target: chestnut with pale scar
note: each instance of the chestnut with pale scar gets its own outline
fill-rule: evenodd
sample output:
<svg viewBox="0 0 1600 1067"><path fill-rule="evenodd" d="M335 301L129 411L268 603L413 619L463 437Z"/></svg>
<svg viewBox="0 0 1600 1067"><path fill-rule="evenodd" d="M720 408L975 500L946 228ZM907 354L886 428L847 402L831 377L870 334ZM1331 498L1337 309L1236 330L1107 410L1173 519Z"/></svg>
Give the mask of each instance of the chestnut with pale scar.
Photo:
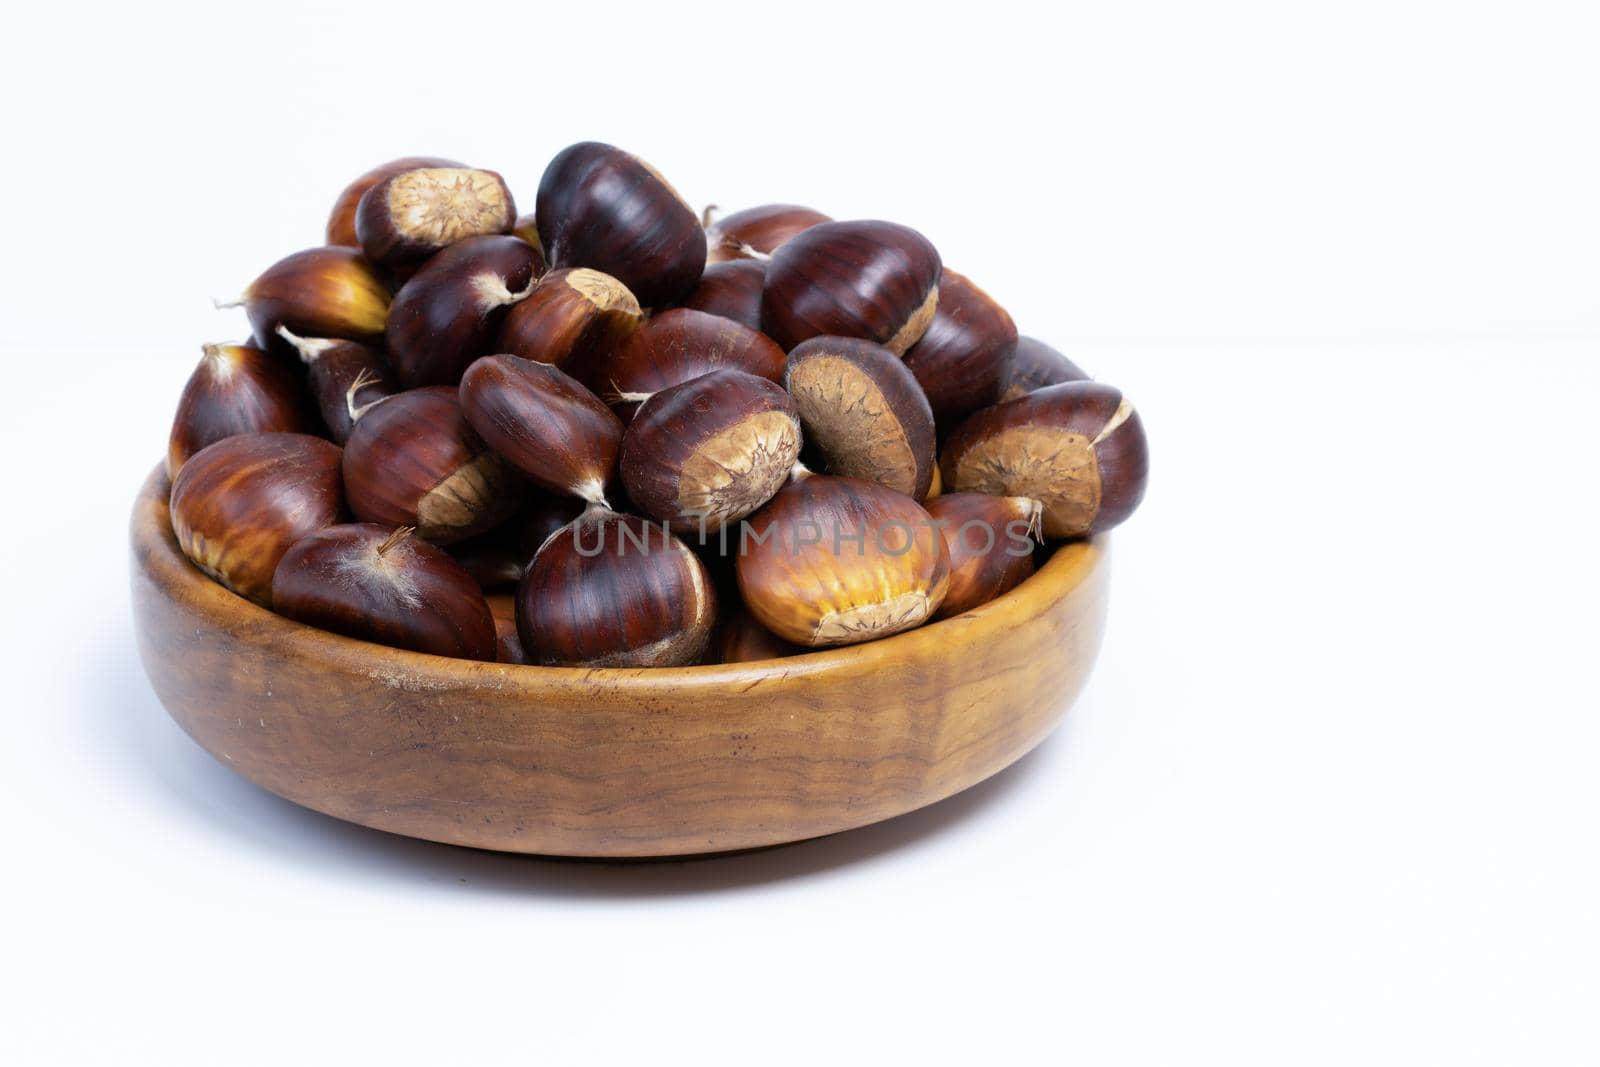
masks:
<svg viewBox="0 0 1600 1067"><path fill-rule="evenodd" d="M363 251L372 261L389 266L416 263L437 251L468 237L510 233L517 216L514 201L502 177L495 172L470 168L434 167L401 172L381 180L363 195L356 211L355 229Z"/></svg>

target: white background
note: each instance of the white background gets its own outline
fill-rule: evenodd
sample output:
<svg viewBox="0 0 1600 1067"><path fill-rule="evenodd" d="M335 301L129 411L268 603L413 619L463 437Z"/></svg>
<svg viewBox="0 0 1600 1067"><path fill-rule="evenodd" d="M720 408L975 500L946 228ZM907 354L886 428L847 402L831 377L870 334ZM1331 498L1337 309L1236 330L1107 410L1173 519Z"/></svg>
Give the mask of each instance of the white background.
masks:
<svg viewBox="0 0 1600 1067"><path fill-rule="evenodd" d="M254 4L27 5L8 12L0 50L0 339L11 520L0 525L1 789L8 841L0 902L0 1060L8 1063L1039 1062L1106 1064L1593 1063L1600 1054L1600 858L1596 414L1600 409L1600 23L1591 2L1280 2L840 5ZM788 849L706 862L621 866L507 858L390 838L295 809L230 776L165 719L137 664L126 605L125 519L202 341L239 337L243 318L210 309L280 254L318 242L327 207L346 179L396 154L443 154L502 169L529 208L545 160L578 139L615 141L657 164L693 202L805 201L840 217L886 216L917 226L1020 321L1135 398L1152 438L1149 502L1117 535L1111 630L1092 685L1060 731L1012 770L952 801L886 825Z"/></svg>

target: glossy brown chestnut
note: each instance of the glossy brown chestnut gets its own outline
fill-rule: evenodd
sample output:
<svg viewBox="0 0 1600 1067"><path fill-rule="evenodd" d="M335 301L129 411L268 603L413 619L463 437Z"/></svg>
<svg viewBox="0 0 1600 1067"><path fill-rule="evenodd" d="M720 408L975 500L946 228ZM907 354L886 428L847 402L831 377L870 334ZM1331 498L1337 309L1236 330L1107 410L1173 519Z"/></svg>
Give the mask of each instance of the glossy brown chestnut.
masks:
<svg viewBox="0 0 1600 1067"><path fill-rule="evenodd" d="M694 212L672 187L649 165L614 146L586 141L566 148L549 163L538 188L536 208L536 225L553 267L590 267L617 278L647 307L663 306L689 293L699 281L706 259L705 235Z"/></svg>
<svg viewBox="0 0 1600 1067"><path fill-rule="evenodd" d="M941 266L939 255L927 238L907 227L881 221L828 222L811 227L779 247L768 262L763 297L762 331L787 350L812 337L826 335L857 337L875 341L901 356L919 340L933 318L937 305Z"/></svg>
<svg viewBox="0 0 1600 1067"><path fill-rule="evenodd" d="M432 167L405 171L382 178L361 197L356 211L355 228L361 248L370 261L391 268L403 268L420 262L437 252L469 237L510 233L517 216L514 200L503 178L494 171L460 167Z"/></svg>
<svg viewBox="0 0 1600 1067"><path fill-rule="evenodd" d="M473 360L489 351L507 309L528 296L543 264L536 250L518 238L503 235L468 238L456 243L429 260L398 292L390 309L386 334L387 354L401 383L405 388L456 384Z"/></svg>
<svg viewBox="0 0 1600 1067"><path fill-rule="evenodd" d="M493 617L476 581L441 549L414 537L410 529L359 523L326 527L297 541L280 560L272 580L272 610L295 620L342 635L422 653L488 661L496 659L496 632Z"/></svg>
<svg viewBox="0 0 1600 1067"><path fill-rule="evenodd" d="M759 332L761 325L761 297L766 271L764 262L752 259L739 259L708 265L699 284L682 302L681 306L732 320Z"/></svg>
<svg viewBox="0 0 1600 1067"><path fill-rule="evenodd" d="M586 385L597 363L621 346L644 321L643 312L633 294L614 277L586 268L552 270L542 277L528 296L514 305L505 315L493 350L556 366Z"/></svg>
<svg viewBox="0 0 1600 1067"><path fill-rule="evenodd" d="M927 512L909 497L872 482L834 476L806 476L796 478L749 520L742 534L736 577L746 605L760 623L783 639L810 647L850 644L888 636L925 623L940 606L948 585L948 565L942 539Z"/></svg>
<svg viewBox="0 0 1600 1067"><path fill-rule="evenodd" d="M175 477L190 456L218 440L239 434L266 432L307 432L309 428L302 387L281 361L249 345L210 344L203 346L203 357L185 385L170 431L167 458L168 477Z"/></svg>
<svg viewBox="0 0 1600 1067"><path fill-rule="evenodd" d="M1001 497L972 493L953 493L925 503L925 508L940 527L950 567L949 591L934 618L944 618L964 613L1007 592L1034 573L1033 555L1040 530L1043 506L1036 500L1020 497Z"/></svg>
<svg viewBox="0 0 1600 1067"><path fill-rule="evenodd" d="M789 354L784 383L795 403L807 440L825 457L828 473L875 482L919 500L928 491L936 463L936 443L933 417L920 385L901 359L879 344L857 338L817 337L797 345Z"/></svg>
<svg viewBox="0 0 1600 1067"><path fill-rule="evenodd" d="M1072 381L1090 380L1090 376L1059 351L1032 337L1020 337L1003 382L1000 400L1012 400L1039 389Z"/></svg>
<svg viewBox="0 0 1600 1067"><path fill-rule="evenodd" d="M1126 519L1142 500L1148 473L1148 449L1139 416L1118 389L1100 383L1085 381L1052 386L978 412L963 423L945 444L940 463L948 490L1035 498L1043 504L1043 532L1053 539L1105 532Z"/></svg>
<svg viewBox="0 0 1600 1067"><path fill-rule="evenodd" d="M342 446L354 426L352 411L398 391L386 358L379 349L356 342L322 338L302 338L280 325L276 332L298 355L307 368L307 378L313 399L331 438Z"/></svg>
<svg viewBox="0 0 1600 1067"><path fill-rule="evenodd" d="M356 425L345 446L343 476L350 507L361 520L391 527L413 526L420 537L440 545L457 542L490 529L511 516L520 504L521 480L510 465L483 442L464 417L454 387L430 387L386 397L365 410L357 409Z"/></svg>
<svg viewBox="0 0 1600 1067"><path fill-rule="evenodd" d="M363 195L371 188L389 177L412 170L426 168L458 168L466 165L438 157L416 156L399 158L372 168L350 183L338 197L330 214L326 230L327 244L360 247L355 227L356 209Z"/></svg>
<svg viewBox="0 0 1600 1067"><path fill-rule="evenodd" d="M654 316L595 370L595 391L627 421L648 395L719 369L736 369L781 383L785 361L784 352L766 336L730 320L691 309L673 309Z"/></svg>
<svg viewBox="0 0 1600 1067"><path fill-rule="evenodd" d="M271 606L272 575L281 557L300 538L340 521L344 512L340 475L340 447L310 435L274 432L238 435L225 438L192 455L174 481L170 497L170 517L177 542L195 565L225 587L264 606Z"/></svg>
<svg viewBox="0 0 1600 1067"><path fill-rule="evenodd" d="M647 667L687 665L698 661L707 646L715 615L715 595L701 562L688 547L657 524L595 506L546 542L532 561L517 595L517 621L522 644L530 662L548 665L603 667Z"/></svg>
<svg viewBox="0 0 1600 1067"><path fill-rule="evenodd" d="M485 596L493 619L496 631L497 653L497 662L515 664L527 664L526 658L517 629L515 612L516 598L514 594L495 593Z"/></svg>
<svg viewBox="0 0 1600 1067"><path fill-rule="evenodd" d="M278 261L255 279L237 301L221 307L244 307L258 348L269 349L279 342L275 330L281 325L301 336L375 342L382 341L391 295L368 261L356 249L341 247L320 247L297 252Z"/></svg>
<svg viewBox="0 0 1600 1067"><path fill-rule="evenodd" d="M737 370L723 368L656 393L642 404L622 439L620 466L623 484L635 508L680 530L710 533L749 514L772 497L784 485L801 451L800 425L794 403L781 387L766 379Z"/></svg>
<svg viewBox="0 0 1600 1067"><path fill-rule="evenodd" d="M600 504L606 503L606 486L613 480L623 427L615 415L586 388L554 366L509 355L493 355L477 360L462 378L459 393L464 416L490 446L542 488Z"/></svg>
<svg viewBox="0 0 1600 1067"><path fill-rule="evenodd" d="M833 221L830 217L809 208L787 204L769 204L741 210L712 222L713 208L708 208L704 214L709 263L764 258L787 241L812 226Z"/></svg>
<svg viewBox="0 0 1600 1067"><path fill-rule="evenodd" d="M961 274L946 268L942 274L936 311L922 338L905 353L905 362L923 388L940 428L948 431L971 412L998 403L1018 340L1016 327L1007 311Z"/></svg>
<svg viewBox="0 0 1600 1067"><path fill-rule="evenodd" d="M712 638L711 653L707 658L721 663L740 663L782 658L804 652L805 648L783 640L761 625L741 606L736 605L724 611Z"/></svg>
<svg viewBox="0 0 1600 1067"><path fill-rule="evenodd" d="M526 496L521 516L517 521L519 555L524 566L552 535L578 517L585 509L586 503L574 497L531 488Z"/></svg>

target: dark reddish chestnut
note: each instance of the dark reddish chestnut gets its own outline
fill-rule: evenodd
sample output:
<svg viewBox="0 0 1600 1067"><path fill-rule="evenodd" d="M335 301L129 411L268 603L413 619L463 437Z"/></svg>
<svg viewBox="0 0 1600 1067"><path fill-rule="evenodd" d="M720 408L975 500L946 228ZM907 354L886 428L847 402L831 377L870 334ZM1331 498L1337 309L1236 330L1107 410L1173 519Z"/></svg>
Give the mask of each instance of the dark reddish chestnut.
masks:
<svg viewBox="0 0 1600 1067"><path fill-rule="evenodd" d="M379 349L356 342L322 338L302 338L280 325L276 334L300 356L308 371L307 377L319 412L333 440L341 445L347 440L354 424L352 412L398 391L386 358Z"/></svg>
<svg viewBox="0 0 1600 1067"><path fill-rule="evenodd" d="M1043 508L1038 500L1020 497L1000 497L971 493L953 493L925 503L925 508L940 528L950 566L949 590L935 617L943 618L961 614L1004 594L1034 573L1033 551L1039 534Z"/></svg>
<svg viewBox="0 0 1600 1067"><path fill-rule="evenodd" d="M606 503L606 487L614 476L623 426L616 416L586 388L554 366L507 355L492 355L476 361L462 378L459 395L467 419L488 444L541 487L598 504Z"/></svg>
<svg viewBox="0 0 1600 1067"><path fill-rule="evenodd" d="M210 344L203 346L203 356L182 392L169 437L167 464L169 477L175 477L190 456L218 440L240 434L266 432L306 432L309 428L302 386L282 362L249 345Z"/></svg>
<svg viewBox="0 0 1600 1067"><path fill-rule="evenodd" d="M626 419L631 419L638 406L648 395L719 369L738 369L778 383L783 377L785 353L767 337L736 322L690 309L675 309L655 315L606 360L602 361L595 371L595 390Z"/></svg>
<svg viewBox="0 0 1600 1067"><path fill-rule="evenodd" d="M879 344L857 338L819 337L800 343L789 355L784 383L795 402L808 442L825 457L828 473L875 482L920 500L928 491L936 464L936 443L933 417L920 385L901 359Z"/></svg>
<svg viewBox="0 0 1600 1067"><path fill-rule="evenodd" d="M292 433L253 433L224 438L193 455L175 479L170 496L170 516L177 543L196 566L229 589L264 606L271 606L272 573L283 555L298 540L341 519L344 509L341 491L339 447L321 438Z"/></svg>
<svg viewBox="0 0 1600 1067"><path fill-rule="evenodd" d="M521 517L517 522L519 554L524 566L552 535L578 517L585 509L586 503L572 496L533 489L527 494Z"/></svg>
<svg viewBox="0 0 1600 1067"><path fill-rule="evenodd" d="M537 251L525 242L512 236L481 236L459 241L430 259L398 292L390 309L386 334L388 355L403 386L456 385L471 362L490 349L507 308L526 298L544 265Z"/></svg>
<svg viewBox="0 0 1600 1067"><path fill-rule="evenodd" d="M575 378L586 383L596 364L623 344L645 320L635 296L615 278L594 270L582 268L552 270L541 278L530 294L506 312L493 350L556 366Z"/></svg>
<svg viewBox="0 0 1600 1067"><path fill-rule="evenodd" d="M389 396L358 412L355 427L346 443L343 466L344 481L351 509L362 520L382 525L415 527L419 536L437 544L450 544L489 530L511 516L520 504L521 481L511 466L484 443L463 416L455 388L431 387Z"/></svg>
<svg viewBox="0 0 1600 1067"><path fill-rule="evenodd" d="M699 281L706 259L705 236L695 212L655 170L637 158L610 145L584 141L560 152L545 170L537 193L536 224L553 267L590 267L619 279L645 306L663 306L689 293Z"/></svg>
<svg viewBox="0 0 1600 1067"><path fill-rule="evenodd" d="M766 379L733 369L721 369L656 393L642 404L622 439L620 466L623 484L633 505L650 516L668 522L674 529L710 532L750 514L782 488L800 453L800 427L793 402L783 389Z"/></svg>
<svg viewBox="0 0 1600 1067"><path fill-rule="evenodd" d="M805 652L805 648L783 640L758 623L748 611L738 605L724 612L713 636L710 659L722 663L741 663L781 658Z"/></svg>
<svg viewBox="0 0 1600 1067"><path fill-rule="evenodd" d="M1043 533L1050 538L1066 538L1105 532L1125 520L1136 508L1144 493L1148 469L1147 443L1138 414L1117 388L1087 380L1048 387L979 412L966 420L946 442L940 463L948 491L1035 498L1043 504Z"/></svg>
<svg viewBox="0 0 1600 1067"><path fill-rule="evenodd" d="M946 268L942 274L936 311L923 337L905 353L905 363L920 383L941 429L952 428L969 413L998 402L1018 339L1017 330L1008 312L964 276Z"/></svg>
<svg viewBox="0 0 1600 1067"><path fill-rule="evenodd" d="M681 306L732 320L758 332L761 327L761 297L766 271L764 262L751 259L739 259L708 266L698 286L682 302Z"/></svg>
<svg viewBox="0 0 1600 1067"><path fill-rule="evenodd" d="M768 262L763 298L763 331L787 350L812 337L826 335L858 337L881 343L900 356L919 340L935 314L941 270L939 254L924 236L907 227L880 221L828 222L811 227L779 247Z"/></svg>
<svg viewBox="0 0 1600 1067"><path fill-rule="evenodd" d="M514 200L502 177L493 171L460 167L433 167L404 171L381 179L362 196L356 211L355 228L362 249L369 260L389 268L405 269L468 237L510 233L517 216Z"/></svg>
<svg viewBox="0 0 1600 1067"><path fill-rule="evenodd" d="M547 665L598 667L649 667L686 665L698 661L707 646L715 613L715 595L702 563L688 547L657 524L593 506L578 519L548 540L532 561L518 593L517 618L521 642L530 662Z"/></svg>
<svg viewBox="0 0 1600 1067"><path fill-rule="evenodd" d="M272 609L289 618L339 634L417 652L493 662L497 653L495 623L482 593L473 578L444 551L412 536L413 530L361 523L326 527L297 541L280 560L272 580Z"/></svg>
<svg viewBox="0 0 1600 1067"><path fill-rule="evenodd" d="M343 247L323 247L301 251L281 259L255 279L236 302L218 305L222 307L244 307L258 347L269 350L277 339L275 330L282 325L301 336L334 338L370 342L382 341L391 294L370 264L357 250Z"/></svg>
<svg viewBox="0 0 1600 1067"><path fill-rule="evenodd" d="M1059 351L1031 337L1020 337L1003 383L1000 400L1012 400L1042 388L1074 381L1090 380L1090 376Z"/></svg>
<svg viewBox="0 0 1600 1067"><path fill-rule="evenodd" d="M736 577L746 605L760 623L785 640L810 647L850 644L879 638L921 625L940 607L948 584L948 565L942 540L927 512L909 497L874 483L833 476L805 476L796 478L747 522L740 546Z"/></svg>
<svg viewBox="0 0 1600 1067"><path fill-rule="evenodd" d="M427 168L457 168L465 165L449 160L436 157L402 157L373 168L352 181L338 197L330 214L326 230L327 244L359 247L360 243L356 233L355 218L357 207L363 195L371 188L387 178L412 170Z"/></svg>
<svg viewBox="0 0 1600 1067"><path fill-rule="evenodd" d="M785 204L769 204L742 210L712 222L714 208L707 208L704 217L709 263L715 263L745 259L764 259L785 242L812 226L833 221L830 217L807 207Z"/></svg>

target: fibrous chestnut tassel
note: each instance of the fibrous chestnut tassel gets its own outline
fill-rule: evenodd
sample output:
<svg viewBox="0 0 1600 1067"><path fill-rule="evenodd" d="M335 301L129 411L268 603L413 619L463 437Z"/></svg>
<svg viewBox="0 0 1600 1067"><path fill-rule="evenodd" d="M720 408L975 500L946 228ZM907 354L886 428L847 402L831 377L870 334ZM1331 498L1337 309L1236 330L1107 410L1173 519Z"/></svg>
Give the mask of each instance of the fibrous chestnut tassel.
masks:
<svg viewBox="0 0 1600 1067"><path fill-rule="evenodd" d="M941 263L937 252L924 236L906 227L878 220L824 223L811 227L779 247L768 262L763 297L763 331L787 350L812 337L826 335L856 337L876 341L901 356L922 337L937 308Z"/></svg>
<svg viewBox="0 0 1600 1067"><path fill-rule="evenodd" d="M979 412L966 420L946 442L940 464L948 490L1035 498L1043 504L1043 533L1050 538L1068 538L1104 532L1128 518L1143 497L1148 471L1147 444L1139 417L1119 389L1087 380L1048 387Z"/></svg>
<svg viewBox="0 0 1600 1067"><path fill-rule="evenodd" d="M521 480L510 465L486 445L464 418L454 387L432 387L397 394L354 410L355 426L345 446L343 474L350 507L361 520L391 527L413 526L420 537L440 545L457 542L494 527L511 516L520 504Z"/></svg>
<svg viewBox="0 0 1600 1067"><path fill-rule="evenodd" d="M543 488L597 504L606 504L606 489L614 476L623 427L615 415L587 389L554 366L507 355L493 355L477 360L462 378L459 394L465 417L491 448Z"/></svg>
<svg viewBox="0 0 1600 1067"><path fill-rule="evenodd" d="M1001 497L970 493L954 493L924 504L932 519L939 524L950 566L949 590L935 617L944 618L962 614L1009 591L1034 573L1033 554L1043 510L1039 501L1022 497Z"/></svg>
<svg viewBox="0 0 1600 1067"><path fill-rule="evenodd" d="M268 349L279 343L275 330L281 325L301 336L380 342L383 337L391 295L368 261L355 249L340 247L320 247L297 252L278 261L257 277L236 301L218 307L244 307L258 347Z"/></svg>
<svg viewBox="0 0 1600 1067"><path fill-rule="evenodd" d="M203 356L181 394L169 437L167 471L174 478L190 456L218 440L239 434L265 432L304 432L309 429L303 390L283 362L249 345L210 344L203 346Z"/></svg>
<svg viewBox="0 0 1600 1067"><path fill-rule="evenodd" d="M680 306L729 319L758 332L761 327L761 297L766 271L765 262L752 259L739 259L708 265L697 287L682 301Z"/></svg>
<svg viewBox="0 0 1600 1067"><path fill-rule="evenodd" d="M303 433L247 433L225 438L192 455L174 481L170 497L170 516L176 540L190 561L225 587L262 605L271 606L272 573L285 552L301 538L341 520L344 510L340 473L340 447Z"/></svg>
<svg viewBox="0 0 1600 1067"><path fill-rule="evenodd" d="M496 659L496 628L487 604L476 582L441 549L413 537L413 530L362 523L330 526L298 540L280 560L272 580L273 610L290 618L331 632L416 652L486 661Z"/></svg>
<svg viewBox="0 0 1600 1067"><path fill-rule="evenodd" d="M1001 400L1012 400L1042 388L1077 381L1089 380L1090 376L1059 351L1031 337L1020 337L1002 384Z"/></svg>
<svg viewBox="0 0 1600 1067"><path fill-rule="evenodd" d="M590 267L619 279L646 307L664 306L688 293L697 284L706 262L706 243L699 219L673 188L652 167L617 147L586 141L566 148L550 162L540 182L536 206L537 229L553 267Z"/></svg>
<svg viewBox="0 0 1600 1067"><path fill-rule="evenodd" d="M544 266L537 250L520 239L509 236L486 236L464 239L434 256L399 290L389 311L386 340L389 357L402 384L409 388L431 385L456 385L473 360L488 351L507 309L527 297Z"/></svg>
<svg viewBox="0 0 1600 1067"><path fill-rule="evenodd" d="M717 370L656 393L642 404L623 437L620 457L621 481L636 508L681 530L710 532L747 515L771 498L786 481L799 455L801 439L794 403L781 387L763 378L734 369Z"/></svg>
<svg viewBox="0 0 1600 1067"><path fill-rule="evenodd" d="M594 389L627 422L647 396L719 369L740 370L776 382L782 381L785 359L783 351L767 337L736 322L690 309L674 309L655 315L594 369Z"/></svg>
<svg viewBox="0 0 1600 1067"><path fill-rule="evenodd" d="M805 648L783 640L760 624L743 607L735 606L725 612L713 635L710 659L722 663L742 663L781 658L805 652Z"/></svg>
<svg viewBox="0 0 1600 1067"><path fill-rule="evenodd" d="M715 616L715 596L703 566L691 550L657 524L595 506L548 540L533 559L517 595L517 622L523 648L530 662L547 665L601 667L658 667L694 664L705 651Z"/></svg>
<svg viewBox="0 0 1600 1067"><path fill-rule="evenodd" d="M881 345L855 338L817 337L799 344L789 355L784 382L797 408L808 443L823 453L829 473L875 482L920 500L929 489L936 464L936 446L933 416L920 385L902 360Z"/></svg>
<svg viewBox="0 0 1600 1067"><path fill-rule="evenodd" d="M715 207L708 207L703 214L709 263L766 258L778 247L810 227L833 220L828 216L809 208L787 204L770 204L744 209L713 221Z"/></svg>
<svg viewBox="0 0 1600 1067"><path fill-rule="evenodd" d="M324 338L302 338L281 325L276 331L279 337L296 351L307 368L307 376L316 405L330 436L336 443L344 444L355 424L350 412L397 391L388 362L379 349L356 342Z"/></svg>
<svg viewBox="0 0 1600 1067"><path fill-rule="evenodd" d="M964 276L946 268L941 277L937 309L924 335L905 354L906 365L916 377L941 428L952 428L965 416L999 401L1018 339L1016 327L1008 312Z"/></svg>
<svg viewBox="0 0 1600 1067"><path fill-rule="evenodd" d="M909 497L874 483L833 476L800 476L747 521L737 564L737 581L747 607L760 623L787 641L810 647L850 644L887 636L921 625L937 611L948 587L948 565L942 540L926 511Z"/></svg>
<svg viewBox="0 0 1600 1067"><path fill-rule="evenodd" d="M465 165L451 160L435 157L416 156L399 158L373 168L352 181L338 197L330 214L326 229L327 244L359 247L360 242L355 230L355 219L357 207L363 195L374 186L388 178L408 171L425 168L457 168Z"/></svg>
<svg viewBox="0 0 1600 1067"><path fill-rule="evenodd" d="M634 295L615 278L592 269L557 269L544 275L525 299L520 300L504 316L493 350L556 366L586 385L597 363L623 344L644 321L644 315Z"/></svg>
<svg viewBox="0 0 1600 1067"><path fill-rule="evenodd" d="M405 269L468 237L510 233L517 216L514 200L503 178L494 171L460 167L432 167L400 172L380 180L361 197L356 212L355 227L360 246L370 261L391 268Z"/></svg>

